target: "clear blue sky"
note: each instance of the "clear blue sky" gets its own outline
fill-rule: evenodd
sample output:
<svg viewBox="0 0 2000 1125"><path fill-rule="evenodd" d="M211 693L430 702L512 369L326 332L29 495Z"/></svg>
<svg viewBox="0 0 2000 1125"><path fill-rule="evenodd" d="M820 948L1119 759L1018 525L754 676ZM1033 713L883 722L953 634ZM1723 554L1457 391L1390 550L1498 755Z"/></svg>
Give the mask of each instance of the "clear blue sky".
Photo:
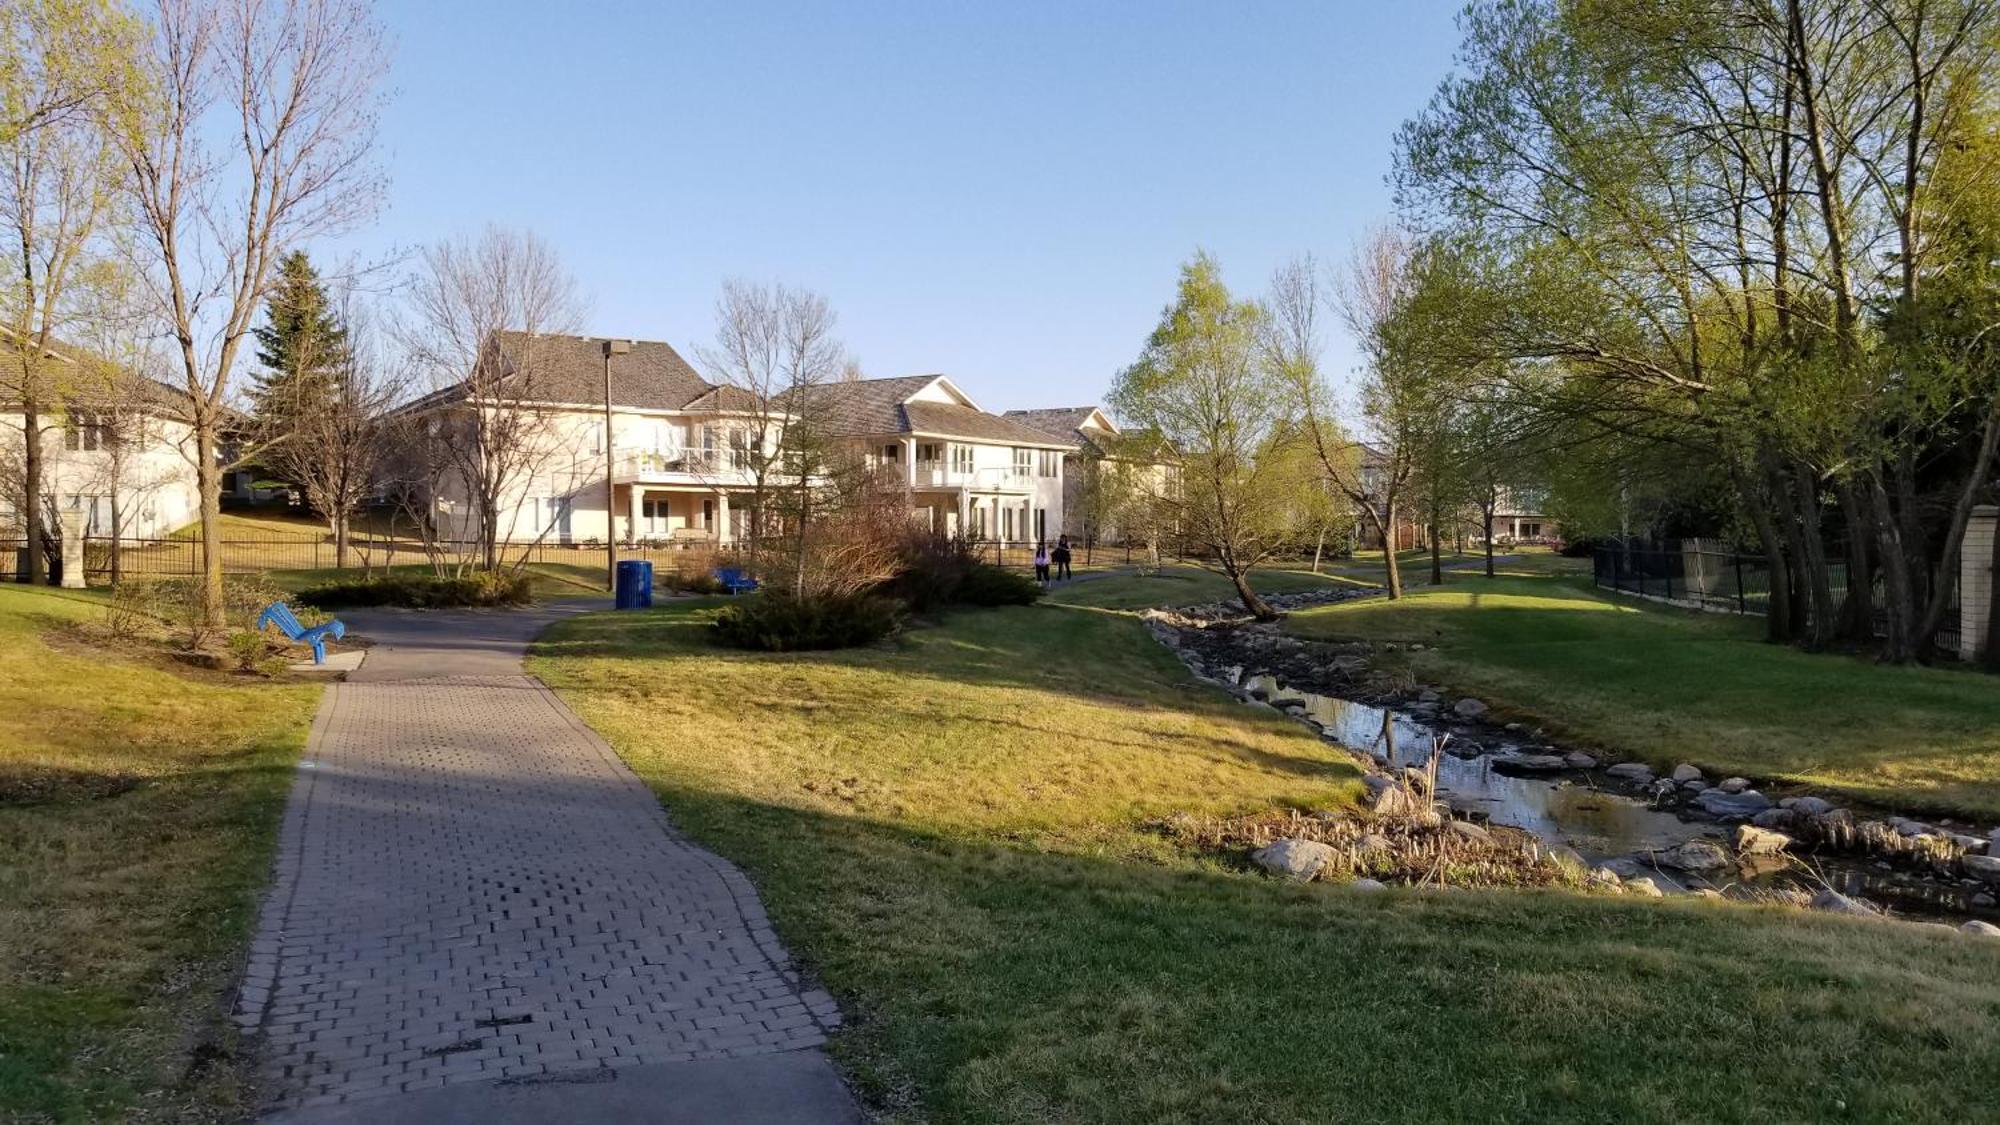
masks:
<svg viewBox="0 0 2000 1125"><path fill-rule="evenodd" d="M1391 136L1446 73L1456 41L1451 0L1328 0L1316 3L706 3L384 2L395 57L380 144L391 182L388 208L375 225L315 251L378 254L493 222L531 228L557 247L590 302L589 332L667 340L686 353L713 336L712 300L726 277L787 281L824 292L840 314L841 335L871 377L943 370L989 409L1095 402L1137 350L1171 293L1177 266L1200 246L1218 255L1234 288L1254 293L1282 260L1303 250L1338 259L1363 227L1388 215ZM1345 341L1336 340L1328 361L1338 371L1353 365Z"/></svg>

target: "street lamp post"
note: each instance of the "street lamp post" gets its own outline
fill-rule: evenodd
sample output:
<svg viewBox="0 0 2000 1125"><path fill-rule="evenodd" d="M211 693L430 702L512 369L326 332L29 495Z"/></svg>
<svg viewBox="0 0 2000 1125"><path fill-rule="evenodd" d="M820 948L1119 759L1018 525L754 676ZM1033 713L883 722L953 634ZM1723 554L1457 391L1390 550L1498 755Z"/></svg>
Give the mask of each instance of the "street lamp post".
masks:
<svg viewBox="0 0 2000 1125"><path fill-rule="evenodd" d="M615 461L614 453L611 374L611 356L630 353L630 341L606 339L602 346L604 368L603 411L606 474L605 478L607 589L616 592L617 558L614 491Z"/></svg>

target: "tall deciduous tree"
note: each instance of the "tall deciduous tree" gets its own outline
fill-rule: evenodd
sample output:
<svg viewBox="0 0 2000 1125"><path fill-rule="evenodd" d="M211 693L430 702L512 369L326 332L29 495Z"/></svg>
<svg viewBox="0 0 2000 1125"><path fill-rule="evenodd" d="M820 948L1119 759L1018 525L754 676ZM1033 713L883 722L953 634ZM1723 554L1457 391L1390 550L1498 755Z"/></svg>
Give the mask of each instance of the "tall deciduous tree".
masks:
<svg viewBox="0 0 2000 1125"><path fill-rule="evenodd" d="M1135 363L1118 374L1109 400L1119 415L1161 436L1176 451L1180 493L1179 524L1186 538L1205 553L1202 561L1228 577L1246 609L1261 620L1277 614L1250 586L1249 573L1288 543L1292 459L1261 456L1290 426L1292 399L1283 372L1270 362L1263 345L1268 315L1263 306L1231 297L1214 258L1202 252L1182 268L1178 291Z"/></svg>
<svg viewBox="0 0 2000 1125"><path fill-rule="evenodd" d="M116 168L100 126L102 102L133 80L139 27L126 9L110 0L5 0L0 6L0 136L0 258L8 277L0 296L0 390L21 415L20 502L30 581L46 580L44 482L46 421L70 392L94 390L88 370L62 349L64 335L83 335L77 322L91 302L82 299L93 258L103 256L103 221L114 208Z"/></svg>
<svg viewBox="0 0 2000 1125"><path fill-rule="evenodd" d="M111 102L107 117L126 170L154 303L174 344L193 434L204 564L202 588L208 625L225 626L219 501L232 375L279 258L289 249L375 214L384 182L371 159L388 49L367 0L159 0L139 82Z"/></svg>

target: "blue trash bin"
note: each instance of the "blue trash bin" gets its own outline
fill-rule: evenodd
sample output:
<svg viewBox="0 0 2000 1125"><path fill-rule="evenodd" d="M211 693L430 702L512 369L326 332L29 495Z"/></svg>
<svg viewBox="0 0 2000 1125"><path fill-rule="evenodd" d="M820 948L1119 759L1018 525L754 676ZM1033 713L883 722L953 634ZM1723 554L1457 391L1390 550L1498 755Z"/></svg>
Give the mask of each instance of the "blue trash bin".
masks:
<svg viewBox="0 0 2000 1125"><path fill-rule="evenodd" d="M650 608L652 603L653 569L649 561L638 560L618 561L616 569L615 607L621 609Z"/></svg>

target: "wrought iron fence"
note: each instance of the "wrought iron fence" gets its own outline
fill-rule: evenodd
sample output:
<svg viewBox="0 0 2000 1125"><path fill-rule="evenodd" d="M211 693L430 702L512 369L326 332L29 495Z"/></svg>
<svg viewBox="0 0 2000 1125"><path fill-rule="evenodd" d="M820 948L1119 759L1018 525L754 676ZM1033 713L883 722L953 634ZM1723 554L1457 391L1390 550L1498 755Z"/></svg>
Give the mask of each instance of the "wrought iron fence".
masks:
<svg viewBox="0 0 2000 1125"><path fill-rule="evenodd" d="M1760 616L1768 614L1771 594L1770 571L1764 556L1737 551L1713 540L1690 539L1677 541L1616 543L1597 547L1593 554L1593 582L1600 588L1710 610ZM1939 652L1956 657L1960 655L1961 632L1958 582L1953 578L1946 613L1931 642ZM1829 580L1834 599L1844 598L1849 584L1844 550L1829 547ZM1876 609L1873 633L1884 637L1888 631L1886 611ZM1881 607L1879 575L1873 605Z"/></svg>

